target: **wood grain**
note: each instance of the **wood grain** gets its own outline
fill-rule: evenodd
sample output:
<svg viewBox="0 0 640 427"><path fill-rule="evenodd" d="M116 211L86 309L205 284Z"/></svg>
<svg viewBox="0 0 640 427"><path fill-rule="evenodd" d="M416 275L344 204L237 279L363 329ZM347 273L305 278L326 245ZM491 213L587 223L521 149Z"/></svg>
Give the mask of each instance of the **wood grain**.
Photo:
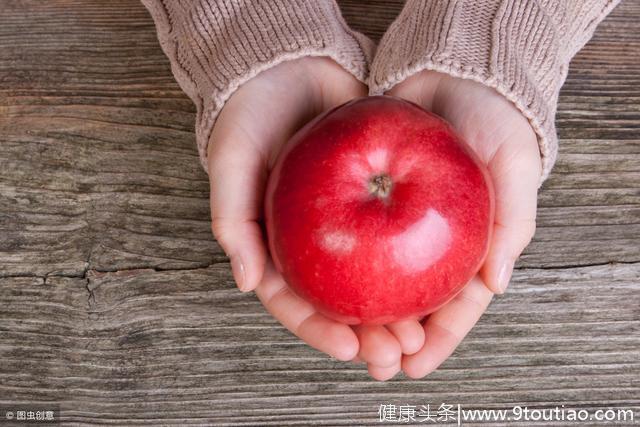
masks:
<svg viewBox="0 0 640 427"><path fill-rule="evenodd" d="M173 80L168 62L159 47L151 19L137 0L0 0L0 404L23 401L60 403L65 422L85 424L376 425L379 403L424 404L459 403L468 408L506 408L517 404L540 408L561 405L577 408L632 407L640 420L640 59L640 1L625 0L599 28L594 37L574 60L560 99L557 123L561 140L559 162L540 193L537 235L519 262L510 291L496 300L451 359L427 379L416 381L401 376L388 383L371 382L362 366L336 362L307 347L268 315L254 296L235 291L226 256L210 235L208 178L198 163L194 137L194 107ZM347 22L377 40L402 7L401 1L340 1Z"/></svg>
<svg viewBox="0 0 640 427"><path fill-rule="evenodd" d="M370 380L364 368L334 361L311 349L278 326L253 297L236 292L226 263L200 269L159 272L149 269L102 273L90 272L85 279L51 276L46 279L18 277L4 279L0 291L3 300L1 389L4 401L60 401L67 421L122 422L133 418L138 422L200 422L261 425L374 423L379 403L415 404L459 402L469 406L533 404L538 407L566 403L585 408L620 405L639 408L637 373L640 366L640 308L620 301L638 299L640 264L625 264L548 270L518 269L510 293L497 299L460 348L442 369L422 381L397 380L384 385Z"/></svg>

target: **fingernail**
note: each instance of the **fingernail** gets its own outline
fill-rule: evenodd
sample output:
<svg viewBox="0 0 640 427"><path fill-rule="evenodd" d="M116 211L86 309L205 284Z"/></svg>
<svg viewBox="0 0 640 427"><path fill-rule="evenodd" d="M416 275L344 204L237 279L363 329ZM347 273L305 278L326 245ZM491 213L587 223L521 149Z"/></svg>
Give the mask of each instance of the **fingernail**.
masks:
<svg viewBox="0 0 640 427"><path fill-rule="evenodd" d="M244 292L248 291L245 289L246 283L246 278L245 269L241 259L239 255L235 255L230 258L233 275L238 287L240 291Z"/></svg>
<svg viewBox="0 0 640 427"><path fill-rule="evenodd" d="M499 293L502 294L505 292L510 280L514 266L514 261L508 260L503 262L498 274L498 280L497 284L499 289Z"/></svg>

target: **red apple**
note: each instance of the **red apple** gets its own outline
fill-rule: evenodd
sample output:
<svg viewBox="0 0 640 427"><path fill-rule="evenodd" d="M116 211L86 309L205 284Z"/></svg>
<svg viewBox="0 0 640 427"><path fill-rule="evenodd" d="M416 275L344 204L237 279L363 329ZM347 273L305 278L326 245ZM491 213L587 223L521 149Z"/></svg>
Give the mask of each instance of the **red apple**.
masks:
<svg viewBox="0 0 640 427"><path fill-rule="evenodd" d="M493 222L493 191L487 171L469 147L444 120L412 103L388 95L356 99L321 115L297 132L280 155L269 178L265 203L266 223L270 252L275 265L293 291L329 317L350 324L383 324L405 318L426 315L452 299L478 271L486 255Z"/></svg>

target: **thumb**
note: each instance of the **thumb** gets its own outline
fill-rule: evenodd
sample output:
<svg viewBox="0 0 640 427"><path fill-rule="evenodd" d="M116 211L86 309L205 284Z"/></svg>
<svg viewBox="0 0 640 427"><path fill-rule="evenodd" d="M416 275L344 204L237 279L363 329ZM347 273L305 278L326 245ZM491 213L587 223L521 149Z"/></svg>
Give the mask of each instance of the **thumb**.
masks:
<svg viewBox="0 0 640 427"><path fill-rule="evenodd" d="M209 148L209 174L211 189L212 232L230 258L233 274L240 290L251 291L257 287L263 277L268 252L259 222L262 217L262 210L270 156L279 151L287 140L305 123L317 113L359 93L366 93L364 87L352 76L331 60L303 58L295 61L286 61L250 80L238 89L222 110L213 131ZM312 69L317 79L308 77Z"/></svg>
<svg viewBox="0 0 640 427"><path fill-rule="evenodd" d="M244 292L254 290L263 276L267 253L259 222L262 212L262 204L266 175L266 163L261 153L242 134L238 134L239 127L235 124L227 126L223 116L217 125L211 138L217 142L210 144L208 157L209 165L211 215L212 221L212 231L216 239L230 259L233 275L239 289Z"/></svg>
<svg viewBox="0 0 640 427"><path fill-rule="evenodd" d="M301 67L291 60L265 71L242 85L227 102L217 119L208 149L209 172L211 196L212 233L229 257L235 281L241 291L247 292L255 289L263 278L268 252L259 221L263 218L263 203L268 171L269 158L310 115L311 106L307 81L292 71ZM286 81L288 91L282 91Z"/></svg>
<svg viewBox="0 0 640 427"><path fill-rule="evenodd" d="M506 290L512 274L515 262L525 248L530 242L535 232L536 224L537 190L541 173L539 150L534 133L524 133L525 139L507 141L502 144L489 164L489 171L494 183L495 197L495 222L488 255L480 274L488 288L495 293L502 294Z"/></svg>

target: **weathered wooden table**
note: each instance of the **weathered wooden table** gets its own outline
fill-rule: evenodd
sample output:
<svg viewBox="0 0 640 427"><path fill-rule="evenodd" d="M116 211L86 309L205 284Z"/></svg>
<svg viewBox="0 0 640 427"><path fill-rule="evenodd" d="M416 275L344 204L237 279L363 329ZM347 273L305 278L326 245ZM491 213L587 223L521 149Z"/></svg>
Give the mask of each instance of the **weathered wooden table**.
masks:
<svg viewBox="0 0 640 427"><path fill-rule="evenodd" d="M401 376L386 384L370 380L363 366L337 362L306 346L269 316L253 294L243 295L235 289L227 259L210 234L207 177L198 162L194 139L194 107L174 81L146 10L135 0L0 0L0 403L56 402L66 422L122 424L220 424L299 425L377 424L379 404L416 405L460 404L468 408L508 408L516 404L543 409L559 405L574 408L632 408L640 415L640 1L626 0L599 28L594 38L575 59L561 96L557 120L562 147L557 166L541 192L537 235L520 261L508 294L498 297L458 350L437 372L418 382ZM402 6L400 1L345 1L341 2L348 22L377 39Z"/></svg>

